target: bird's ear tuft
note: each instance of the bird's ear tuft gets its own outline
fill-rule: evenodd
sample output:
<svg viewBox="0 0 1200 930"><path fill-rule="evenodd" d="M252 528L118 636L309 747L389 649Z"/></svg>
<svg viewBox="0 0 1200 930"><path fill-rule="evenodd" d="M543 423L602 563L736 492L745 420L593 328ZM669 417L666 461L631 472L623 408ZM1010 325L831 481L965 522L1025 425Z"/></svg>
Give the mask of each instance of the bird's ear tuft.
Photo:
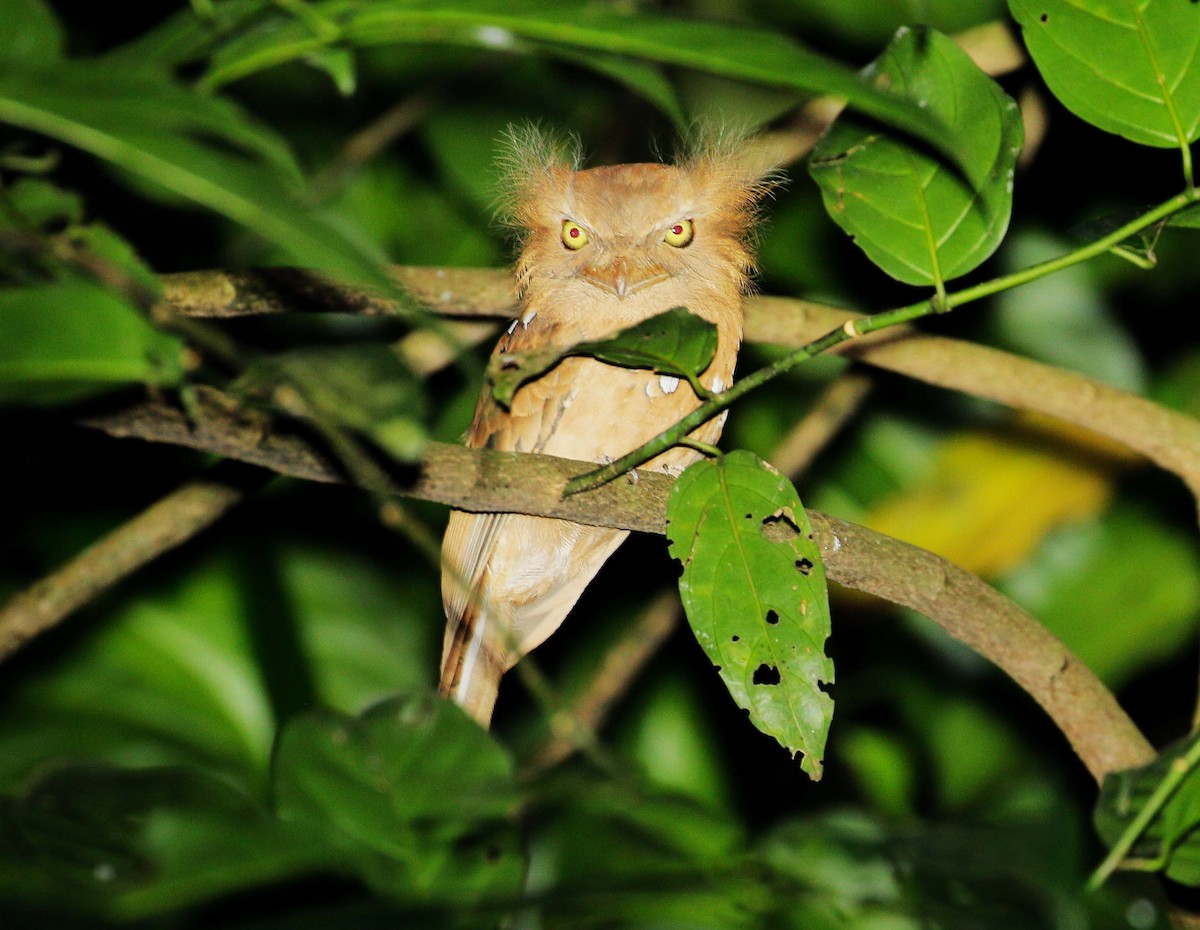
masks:
<svg viewBox="0 0 1200 930"><path fill-rule="evenodd" d="M502 148L497 160L499 187L496 209L497 218L505 224L519 228L528 228L536 218L527 214L531 205L544 203L546 197L557 187L561 186L569 173L579 170L582 158L580 141L575 135L550 131L537 123L508 125L501 138Z"/></svg>

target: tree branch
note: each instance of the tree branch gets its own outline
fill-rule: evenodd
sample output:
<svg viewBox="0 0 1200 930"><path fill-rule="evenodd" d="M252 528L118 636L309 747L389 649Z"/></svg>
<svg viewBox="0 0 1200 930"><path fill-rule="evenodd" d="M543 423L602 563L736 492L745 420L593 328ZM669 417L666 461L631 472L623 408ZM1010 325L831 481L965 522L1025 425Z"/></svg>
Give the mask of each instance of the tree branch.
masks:
<svg viewBox="0 0 1200 930"><path fill-rule="evenodd" d="M30 640L58 624L65 617L151 561L204 530L244 498L247 488L260 485L264 479L263 473L240 468L217 467L209 477L184 484L108 534L0 608L0 662Z"/></svg>
<svg viewBox="0 0 1200 930"><path fill-rule="evenodd" d="M832 580L918 610L1002 669L1040 704L1059 727L1096 780L1111 771L1143 764L1154 757L1151 747L1096 676L1038 622L977 577L925 550L813 511L810 516ZM655 472L641 472L563 501L560 494L570 478L595 466L546 456L469 449L434 442L418 467L391 475L393 493L437 501L467 510L513 512L559 517L577 522L662 534L671 478ZM210 390L201 394L198 421L190 425L180 412L157 402L86 421L111 434L190 446L266 467L283 474L319 481L341 481L337 467L298 429L273 428L258 418L234 413L230 400Z"/></svg>
<svg viewBox="0 0 1200 930"><path fill-rule="evenodd" d="M1200 503L1200 421L1146 399L1069 371L975 344L899 328L848 342L834 350L867 364L1015 408L1047 414L1112 438L1180 477ZM287 268L258 272L206 272L164 276L165 297L174 311L192 316L225 317L289 311L297 298L301 309L385 315L400 314L400 306L360 289L333 287L308 274ZM502 269L442 269L405 267L394 272L416 299L438 313L451 316L511 318L515 302L510 274ZM746 304L746 341L790 347L801 347L862 314L793 298L751 297Z"/></svg>

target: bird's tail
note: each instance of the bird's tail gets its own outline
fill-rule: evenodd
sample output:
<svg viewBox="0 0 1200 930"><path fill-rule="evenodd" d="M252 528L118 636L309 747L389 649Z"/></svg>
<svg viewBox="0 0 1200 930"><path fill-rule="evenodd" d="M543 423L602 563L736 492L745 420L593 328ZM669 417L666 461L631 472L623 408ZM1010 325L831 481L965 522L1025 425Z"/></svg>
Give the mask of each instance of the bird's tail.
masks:
<svg viewBox="0 0 1200 930"><path fill-rule="evenodd" d="M472 609L447 631L443 652L439 690L442 695L456 702L485 729L489 727L501 679L508 666L501 659L487 628L487 613L476 608Z"/></svg>

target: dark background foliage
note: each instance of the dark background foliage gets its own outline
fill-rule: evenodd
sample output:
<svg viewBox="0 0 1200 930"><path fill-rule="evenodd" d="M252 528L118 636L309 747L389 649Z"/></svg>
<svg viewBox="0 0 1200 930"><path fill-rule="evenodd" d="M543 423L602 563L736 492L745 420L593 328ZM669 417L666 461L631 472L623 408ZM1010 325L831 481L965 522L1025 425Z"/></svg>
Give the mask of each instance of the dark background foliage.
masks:
<svg viewBox="0 0 1200 930"><path fill-rule="evenodd" d="M1012 682L919 617L844 590L833 595L836 716L819 785L743 718L683 625L638 677L601 733L601 751L532 778L514 774L548 734L547 710L514 675L502 689L493 740L431 697L443 624L436 568L416 543L381 526L369 494L277 478L220 523L107 593L5 662L0 682L0 927L279 927L470 926L552 927L1054 928L1166 926L1163 886L1127 875L1089 898L1078 889L1104 852L1090 825L1097 790L1056 729ZM47 183L72 203L46 211L37 236L74 236L133 275L302 262L335 271L361 270L374 255L402 265L503 266L513 245L492 219L497 142L506 125L532 119L577 133L592 164L643 160L676 144L677 128L653 89L665 81L686 119L787 130L804 98L797 92L675 65L617 78L585 54L538 43L423 41L366 45L256 71L215 91L262 139L285 141L311 185L295 201L273 200L280 228L239 221L143 171L0 119L0 193L30 213L51 188L20 201L18 184ZM1195 619L1200 585L1193 503L1177 481L1116 453L1102 440L879 373L865 406L797 485L806 504L916 542L984 575L1058 634L1097 671L1156 745L1188 731L1196 687ZM33 397L0 385L0 595L14 594L165 493L213 465L205 455L103 436L74 425L83 408L178 388L177 344L146 329L127 299L102 327L100 289L60 256L33 256L12 235L0 240L0 281L13 301L53 283L63 320L93 315L69 350L107 351L124 331L166 356L99 397L71 381ZM1183 235L1161 240L1152 272L1109 256L925 325L1073 369L1193 413L1200 412L1200 355L1186 337L1200 267ZM1071 116L1027 65L998 80L1045 123L1036 151L1018 167L1014 220L1002 247L969 282L1069 249L1077 224L1163 200L1178 190L1177 151L1136 147ZM829 219L803 166L792 165L761 229L759 290L873 311L918 299L874 267ZM791 37L856 69L876 57L899 25L925 23L949 33L1008 18L1002 2L700 1L615 7L748 25ZM634 537L607 566L564 629L534 656L554 695L575 695L646 603L678 574L660 537ZM0 20L59 30L71 64L103 54L89 106L106 106L106 81L131 74L183 5L0 1ZM723 445L768 455L845 361L821 358L744 400L732 412ZM405 323L299 314L222 324L244 354L393 339ZM454 442L467 426L482 368L468 363L432 375L413 417L428 437ZM239 40L267 29L255 17L144 79L188 94ZM0 75L27 74L50 94L67 66L42 48L5 61ZM406 128L363 162L346 142L400 103ZM245 156L221 113L186 130L215 159ZM134 138L161 136L166 103L143 97L144 112L115 113ZM440 534L445 508L415 503L410 511L430 535ZM0 339L19 346L23 324L0 305ZM229 366L209 356L189 377L227 376ZM747 372L773 355L751 344L740 365ZM310 221L321 250L299 239Z"/></svg>

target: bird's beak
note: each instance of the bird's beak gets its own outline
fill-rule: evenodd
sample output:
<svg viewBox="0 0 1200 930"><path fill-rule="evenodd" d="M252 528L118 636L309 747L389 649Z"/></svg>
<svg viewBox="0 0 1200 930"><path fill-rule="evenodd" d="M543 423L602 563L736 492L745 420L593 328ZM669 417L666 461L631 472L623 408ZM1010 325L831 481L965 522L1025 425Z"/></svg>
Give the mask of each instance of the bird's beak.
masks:
<svg viewBox="0 0 1200 930"><path fill-rule="evenodd" d="M590 282L615 294L619 299L623 299L636 291L667 279L671 275L664 267L656 263L634 263L623 257L619 257L608 264L599 266L589 265L582 269L581 275Z"/></svg>

